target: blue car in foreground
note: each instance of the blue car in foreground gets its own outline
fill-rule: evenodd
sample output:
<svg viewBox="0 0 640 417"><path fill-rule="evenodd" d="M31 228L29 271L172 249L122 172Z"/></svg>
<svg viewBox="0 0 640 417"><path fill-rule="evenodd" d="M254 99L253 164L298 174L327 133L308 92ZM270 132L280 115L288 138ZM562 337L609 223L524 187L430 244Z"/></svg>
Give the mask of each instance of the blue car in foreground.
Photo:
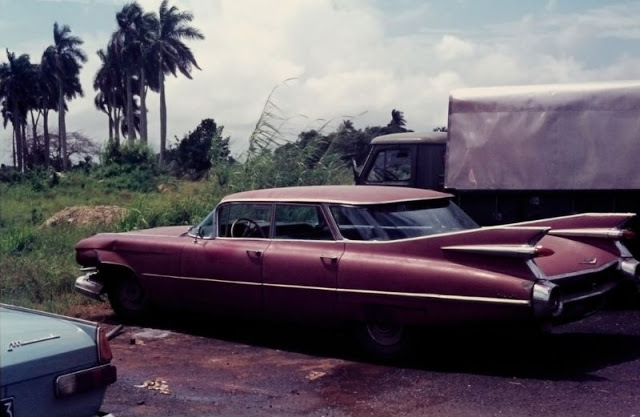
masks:
<svg viewBox="0 0 640 417"><path fill-rule="evenodd" d="M0 304L0 417L57 416L71 417L76 416L106 416L99 411L107 386L117 380L116 367L110 364L112 356L106 334L96 323L4 304Z"/></svg>

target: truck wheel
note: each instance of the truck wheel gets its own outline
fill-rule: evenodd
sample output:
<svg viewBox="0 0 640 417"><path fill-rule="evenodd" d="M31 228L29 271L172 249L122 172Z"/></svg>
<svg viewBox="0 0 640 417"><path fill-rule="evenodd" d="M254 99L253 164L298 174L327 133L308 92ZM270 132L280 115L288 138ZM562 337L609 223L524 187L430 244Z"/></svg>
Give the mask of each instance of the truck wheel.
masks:
<svg viewBox="0 0 640 417"><path fill-rule="evenodd" d="M126 321L136 321L147 317L151 307L151 305L145 290L134 276L129 275L113 280L110 284L107 289L108 298L113 309L118 316Z"/></svg>
<svg viewBox="0 0 640 417"><path fill-rule="evenodd" d="M410 343L410 339L408 333L408 329L403 326L397 325L374 322L366 322L359 325L357 331L358 338L361 345L365 352L372 358L385 361L398 359L403 355L409 353Z"/></svg>

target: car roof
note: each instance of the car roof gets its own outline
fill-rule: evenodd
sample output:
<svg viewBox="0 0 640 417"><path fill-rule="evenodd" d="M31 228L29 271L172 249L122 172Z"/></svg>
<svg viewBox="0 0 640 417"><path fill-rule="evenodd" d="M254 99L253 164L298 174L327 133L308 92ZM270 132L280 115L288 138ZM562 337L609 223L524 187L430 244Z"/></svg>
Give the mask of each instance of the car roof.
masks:
<svg viewBox="0 0 640 417"><path fill-rule="evenodd" d="M394 144L408 144L419 143L442 144L446 143L447 139L447 132L435 131L430 132L408 132L384 135L375 137L371 142L371 144L379 145Z"/></svg>
<svg viewBox="0 0 640 417"><path fill-rule="evenodd" d="M222 202L239 201L258 201L305 202L351 204L358 205L379 204L430 199L446 199L452 195L431 190L402 187L358 185L326 185L324 186L307 186L265 189L241 192L229 195L222 199Z"/></svg>

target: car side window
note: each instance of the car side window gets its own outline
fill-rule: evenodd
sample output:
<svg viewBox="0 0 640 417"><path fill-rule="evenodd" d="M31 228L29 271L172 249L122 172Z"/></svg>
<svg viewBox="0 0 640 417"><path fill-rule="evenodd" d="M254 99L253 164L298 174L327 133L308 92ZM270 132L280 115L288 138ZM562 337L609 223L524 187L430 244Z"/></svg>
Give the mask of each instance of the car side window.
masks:
<svg viewBox="0 0 640 417"><path fill-rule="evenodd" d="M409 150L405 149L386 149L377 153L371 169L367 177L367 182L373 183L386 182L404 183L408 185L411 174L411 154Z"/></svg>
<svg viewBox="0 0 640 417"><path fill-rule="evenodd" d="M333 240L333 237L320 207L313 205L287 204L279 204L276 206L274 239L318 240Z"/></svg>
<svg viewBox="0 0 640 417"><path fill-rule="evenodd" d="M270 234L271 218L272 207L271 204L257 203L231 203L221 206L218 210L218 236L232 238L269 238Z"/></svg>

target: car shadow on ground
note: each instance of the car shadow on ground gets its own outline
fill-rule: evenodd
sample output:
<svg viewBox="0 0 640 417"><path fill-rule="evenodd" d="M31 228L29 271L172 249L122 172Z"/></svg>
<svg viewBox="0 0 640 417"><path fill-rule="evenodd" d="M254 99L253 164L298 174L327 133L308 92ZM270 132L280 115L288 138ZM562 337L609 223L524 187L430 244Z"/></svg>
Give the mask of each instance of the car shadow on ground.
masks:
<svg viewBox="0 0 640 417"><path fill-rule="evenodd" d="M600 369L640 358L640 334L634 332L617 334L599 330L601 326L596 322L596 331L580 326L559 332L537 335L500 328L472 328L420 329L413 341L414 349L395 361L383 363L404 368L450 373L471 373L504 377L552 380L587 381L605 379L595 374ZM161 329L230 342L327 358L334 358L357 362L379 363L380 361L368 357L359 349L356 339L350 329L329 328L315 325L305 325L178 313L164 313L137 325ZM117 323L116 317L107 319Z"/></svg>

